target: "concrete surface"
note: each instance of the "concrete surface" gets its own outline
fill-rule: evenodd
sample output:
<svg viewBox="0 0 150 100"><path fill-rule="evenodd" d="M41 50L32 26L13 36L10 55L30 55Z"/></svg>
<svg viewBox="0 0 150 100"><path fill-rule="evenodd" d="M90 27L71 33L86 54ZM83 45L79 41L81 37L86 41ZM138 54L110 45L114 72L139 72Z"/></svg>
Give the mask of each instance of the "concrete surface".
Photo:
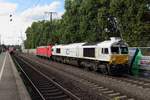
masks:
<svg viewBox="0 0 150 100"><path fill-rule="evenodd" d="M0 54L0 100L31 100L31 99L23 83L15 66L9 54L10 53L5 52L7 53L4 53Z"/></svg>

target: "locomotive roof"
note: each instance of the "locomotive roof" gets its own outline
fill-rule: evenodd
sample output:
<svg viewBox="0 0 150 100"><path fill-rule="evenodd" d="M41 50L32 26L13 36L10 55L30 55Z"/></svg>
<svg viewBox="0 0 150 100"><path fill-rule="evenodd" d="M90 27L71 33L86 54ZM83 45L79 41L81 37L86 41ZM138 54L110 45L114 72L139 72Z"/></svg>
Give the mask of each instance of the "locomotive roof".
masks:
<svg viewBox="0 0 150 100"><path fill-rule="evenodd" d="M107 40L99 43L97 45L101 47L109 47L115 43L120 42L122 40L119 38L112 37L112 38L109 39L111 40Z"/></svg>
<svg viewBox="0 0 150 100"><path fill-rule="evenodd" d="M82 42L84 43L74 43L66 45L67 46L81 46L85 44L87 42Z"/></svg>
<svg viewBox="0 0 150 100"><path fill-rule="evenodd" d="M36 48L42 48L47 47L49 46L39 46Z"/></svg>
<svg viewBox="0 0 150 100"><path fill-rule="evenodd" d="M87 42L79 43L73 43L65 45L56 45L53 47L58 48L69 47L73 48L79 46L94 46L105 47L109 47L114 44L121 41L121 39L120 38L112 37L111 36L110 40L106 40L101 42L91 43L85 43Z"/></svg>
<svg viewBox="0 0 150 100"><path fill-rule="evenodd" d="M56 45L53 47L59 48L59 47L63 48L64 47L69 47L67 46L72 47L83 46L81 45L85 44L85 42L83 43L75 43L64 45Z"/></svg>
<svg viewBox="0 0 150 100"><path fill-rule="evenodd" d="M105 47L109 47L113 44L120 41L122 39L115 37L111 37L110 40L106 40L101 42L90 43L86 43L82 45L84 46L94 46Z"/></svg>
<svg viewBox="0 0 150 100"><path fill-rule="evenodd" d="M100 42L96 42L94 43L86 43L81 46L84 46L95 45L96 45Z"/></svg>

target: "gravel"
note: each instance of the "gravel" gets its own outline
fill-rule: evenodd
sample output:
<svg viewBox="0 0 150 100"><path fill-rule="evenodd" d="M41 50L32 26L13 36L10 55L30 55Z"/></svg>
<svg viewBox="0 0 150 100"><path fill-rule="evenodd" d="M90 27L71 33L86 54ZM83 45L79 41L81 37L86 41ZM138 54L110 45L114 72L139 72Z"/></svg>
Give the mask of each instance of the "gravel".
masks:
<svg viewBox="0 0 150 100"><path fill-rule="evenodd" d="M70 73L72 75L76 75L81 76L85 78L90 79L97 82L97 84L99 84L106 87L116 90L121 91L123 93L125 93L131 96L131 97L135 97L140 100L150 100L150 88L143 88L139 86L134 85L127 82L119 81L118 82L117 78L115 79L108 76L100 75L102 74L96 73L94 71L94 73L87 71L79 69L80 68L73 67L70 65L62 64L54 62L51 61L51 62L44 60L42 60L40 59L42 61L48 65L42 64L43 65L50 70L47 70L52 72L52 68L54 71L54 68L52 67L54 67L61 70L62 71L64 71ZM88 96L89 100L91 100L94 98L89 98L94 96L91 96L91 95L93 91L94 90L88 89L85 85L85 84L80 87L79 85L82 85L77 82L78 81L80 80L73 81L75 80L73 78L72 80L68 78L67 79L68 75L63 74L62 77L63 83L66 83L65 87L66 86L67 86L71 89L70 90L76 91L77 95L81 95L79 94L81 93L77 94L79 88L79 91L84 91L83 94L84 95L91 94L89 95ZM62 78L61 77L58 73L54 73L57 80L58 77ZM39 59L39 58L33 57L35 56L29 56L35 59ZM88 100L87 98L86 98L82 100ZM69 86L68 84L69 82ZM88 91L88 94L87 92Z"/></svg>

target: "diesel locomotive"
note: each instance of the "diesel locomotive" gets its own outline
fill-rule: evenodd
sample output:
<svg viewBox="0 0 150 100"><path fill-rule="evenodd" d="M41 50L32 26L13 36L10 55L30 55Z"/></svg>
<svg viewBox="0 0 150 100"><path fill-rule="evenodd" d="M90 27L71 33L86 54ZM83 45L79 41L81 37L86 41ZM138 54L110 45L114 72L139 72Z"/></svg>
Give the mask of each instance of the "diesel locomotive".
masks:
<svg viewBox="0 0 150 100"><path fill-rule="evenodd" d="M100 71L104 74L110 74L108 75L119 74L128 73L129 68L128 63L129 58L128 57L128 47L127 43L123 41L119 38L115 37L111 37L110 40L106 40L98 43L85 43L87 42L81 43L75 43L64 45L54 45L38 47L36 51L36 55L45 57L50 58L55 61L61 62L64 63L76 65L78 66L87 68L94 71Z"/></svg>

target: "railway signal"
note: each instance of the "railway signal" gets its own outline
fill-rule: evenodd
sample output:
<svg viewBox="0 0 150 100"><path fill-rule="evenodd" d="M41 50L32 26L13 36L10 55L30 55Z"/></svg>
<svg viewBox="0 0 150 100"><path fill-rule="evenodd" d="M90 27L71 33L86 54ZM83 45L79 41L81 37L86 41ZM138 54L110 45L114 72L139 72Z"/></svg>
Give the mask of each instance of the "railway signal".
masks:
<svg viewBox="0 0 150 100"><path fill-rule="evenodd" d="M10 14L9 18L10 16L10 23L12 20L12 14Z"/></svg>

